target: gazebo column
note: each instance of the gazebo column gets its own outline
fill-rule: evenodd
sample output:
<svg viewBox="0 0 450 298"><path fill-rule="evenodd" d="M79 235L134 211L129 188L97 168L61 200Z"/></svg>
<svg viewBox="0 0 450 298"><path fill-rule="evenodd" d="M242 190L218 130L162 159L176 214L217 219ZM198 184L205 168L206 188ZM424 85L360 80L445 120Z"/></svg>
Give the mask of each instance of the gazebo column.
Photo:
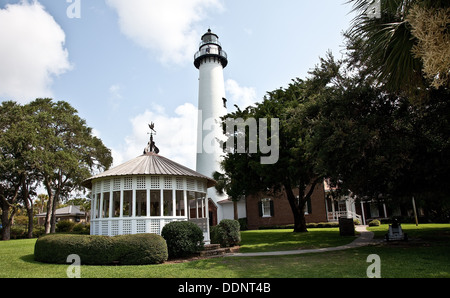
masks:
<svg viewBox="0 0 450 298"><path fill-rule="evenodd" d="M151 216L150 205L150 189L149 187L146 191L146 216L149 217Z"/></svg>
<svg viewBox="0 0 450 298"><path fill-rule="evenodd" d="M124 191L122 188L120 191L120 205L119 216L120 220L118 222L119 235L122 235L123 233L123 216L124 198Z"/></svg>
<svg viewBox="0 0 450 298"><path fill-rule="evenodd" d="M164 196L163 189L161 186L160 193L160 216L163 216L164 214ZM159 185L164 185L162 184L161 184ZM162 180L162 177L161 178Z"/></svg>
<svg viewBox="0 0 450 298"><path fill-rule="evenodd" d="M101 220L104 216L103 215L103 201L104 195L102 191L100 194L100 200L99 217Z"/></svg>
<svg viewBox="0 0 450 298"><path fill-rule="evenodd" d="M114 214L114 194L111 189L111 191L109 193L109 211L108 218L111 219L115 216L113 216Z"/></svg>
<svg viewBox="0 0 450 298"><path fill-rule="evenodd" d="M178 215L176 213L176 194L177 190L176 185L176 178L174 177L172 177L172 216L176 217L174 216Z"/></svg>
<svg viewBox="0 0 450 298"><path fill-rule="evenodd" d="M187 191L185 188L183 191L184 203L184 207L185 215L188 220L190 219L190 211L188 207L188 202Z"/></svg>
<svg viewBox="0 0 450 298"><path fill-rule="evenodd" d="M120 213L119 217L122 218L123 218L123 214L124 200L124 193L123 189L121 190L120 191Z"/></svg>
<svg viewBox="0 0 450 298"><path fill-rule="evenodd" d="M201 197L202 211L202 218L206 218L205 209L205 204L206 206L205 201L205 197L203 197L202 199Z"/></svg>
<svg viewBox="0 0 450 298"><path fill-rule="evenodd" d="M136 189L133 189L132 192L132 217L136 217Z"/></svg>
<svg viewBox="0 0 450 298"><path fill-rule="evenodd" d="M195 194L195 202L196 212L196 216L197 220L199 218L199 214L198 209L199 208L198 201L197 194Z"/></svg>
<svg viewBox="0 0 450 298"><path fill-rule="evenodd" d="M93 198L91 201L91 219L96 219L96 207L97 195L98 194L94 193L92 194Z"/></svg>

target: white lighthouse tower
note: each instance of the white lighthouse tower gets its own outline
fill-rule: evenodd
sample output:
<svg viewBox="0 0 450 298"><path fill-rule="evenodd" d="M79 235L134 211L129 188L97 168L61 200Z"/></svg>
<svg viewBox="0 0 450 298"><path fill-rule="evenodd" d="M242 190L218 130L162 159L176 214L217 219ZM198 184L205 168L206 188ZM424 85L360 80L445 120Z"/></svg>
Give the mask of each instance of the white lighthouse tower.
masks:
<svg viewBox="0 0 450 298"><path fill-rule="evenodd" d="M220 141L224 139L221 124L221 117L227 114L223 69L228 65L227 53L223 50L218 36L209 29L207 33L203 35L199 50L195 55L194 65L199 71L199 101L198 106L199 112L197 152L197 160L196 171L210 178L215 171L221 171L220 164L223 153ZM226 200L228 196L219 196L216 192L214 188L208 189L208 198L211 199L209 211L213 222L217 223L224 218L222 207L218 202ZM212 202L214 206L210 206Z"/></svg>

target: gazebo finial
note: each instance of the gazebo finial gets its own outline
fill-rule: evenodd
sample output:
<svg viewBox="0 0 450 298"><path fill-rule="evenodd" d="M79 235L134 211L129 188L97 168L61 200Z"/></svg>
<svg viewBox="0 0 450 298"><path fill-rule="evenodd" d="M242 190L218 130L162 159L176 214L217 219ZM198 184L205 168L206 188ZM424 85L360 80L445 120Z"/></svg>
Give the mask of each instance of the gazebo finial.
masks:
<svg viewBox="0 0 450 298"><path fill-rule="evenodd" d="M156 147L156 143L154 142L153 137L154 133L156 136L155 126L153 122L150 125L149 123L150 133L150 140L147 146L144 150L144 154L155 153L155 154L159 154L160 151L158 147Z"/></svg>

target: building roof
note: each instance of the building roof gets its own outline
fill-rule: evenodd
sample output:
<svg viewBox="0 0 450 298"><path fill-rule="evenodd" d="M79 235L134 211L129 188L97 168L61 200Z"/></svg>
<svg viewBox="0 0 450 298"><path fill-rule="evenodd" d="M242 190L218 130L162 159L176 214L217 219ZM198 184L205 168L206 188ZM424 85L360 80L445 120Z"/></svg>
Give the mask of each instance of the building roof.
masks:
<svg viewBox="0 0 450 298"><path fill-rule="evenodd" d="M82 185L87 188L92 189L92 180L110 177L142 175L157 175L178 176L199 178L206 179L208 188L212 187L216 185L216 181L195 171L190 169L153 152L149 152L114 168L92 177L84 181Z"/></svg>
<svg viewBox="0 0 450 298"><path fill-rule="evenodd" d="M55 215L58 217L65 216L85 216L85 212L81 211L78 206L75 206L71 205L66 207L58 209L55 211ZM36 217L45 217L46 215L46 213L39 213L41 214L37 214Z"/></svg>

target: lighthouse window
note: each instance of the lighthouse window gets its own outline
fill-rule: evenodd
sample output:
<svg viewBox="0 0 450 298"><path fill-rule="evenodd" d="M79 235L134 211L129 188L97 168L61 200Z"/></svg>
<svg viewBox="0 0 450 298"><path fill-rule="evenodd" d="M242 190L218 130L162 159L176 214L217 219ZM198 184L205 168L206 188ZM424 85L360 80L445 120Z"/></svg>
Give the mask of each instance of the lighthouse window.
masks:
<svg viewBox="0 0 450 298"><path fill-rule="evenodd" d="M227 99L226 98L222 98L223 102L225 108L227 108Z"/></svg>

